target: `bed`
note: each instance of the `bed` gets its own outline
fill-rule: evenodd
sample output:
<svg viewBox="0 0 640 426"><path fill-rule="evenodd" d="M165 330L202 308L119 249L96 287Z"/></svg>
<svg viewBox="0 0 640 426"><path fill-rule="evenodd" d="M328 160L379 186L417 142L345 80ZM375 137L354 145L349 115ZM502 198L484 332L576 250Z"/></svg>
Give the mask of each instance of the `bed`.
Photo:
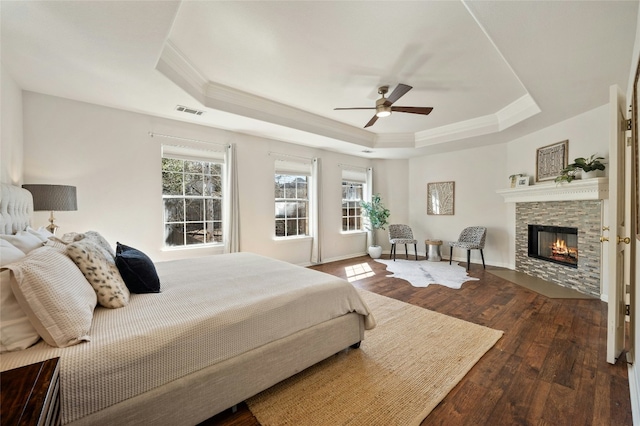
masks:
<svg viewBox="0 0 640 426"><path fill-rule="evenodd" d="M160 293L130 294L127 305L116 310L99 306L92 309L88 333L66 347L55 347L41 339L27 349L6 351L0 355L0 370L2 371L60 356L61 406L62 424L84 425L95 424L122 424L193 425L237 404L288 377L346 348L357 347L364 336L364 331L375 326L373 315L351 284L334 276L250 253L234 253L155 263L155 268L161 284ZM5 236L29 229L32 209L30 192L3 183L0 204L0 228ZM44 245L25 255L25 259L41 256L61 256L65 247L42 240ZM11 263L11 284L21 307L29 301L20 299L16 281L22 279L19 268Z"/></svg>

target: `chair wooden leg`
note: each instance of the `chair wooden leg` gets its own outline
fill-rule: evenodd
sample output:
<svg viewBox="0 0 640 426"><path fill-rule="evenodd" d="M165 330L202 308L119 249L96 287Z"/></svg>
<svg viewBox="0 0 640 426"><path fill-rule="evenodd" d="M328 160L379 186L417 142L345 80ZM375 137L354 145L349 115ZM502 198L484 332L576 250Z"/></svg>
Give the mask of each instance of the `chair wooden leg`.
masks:
<svg viewBox="0 0 640 426"><path fill-rule="evenodd" d="M482 259L483 264L483 268L486 269L485 262L483 254L483 250L481 248L480 251Z"/></svg>
<svg viewBox="0 0 640 426"><path fill-rule="evenodd" d="M449 260L450 260L449 264L451 265L452 264L452 260L453 246L450 246L450 256Z"/></svg>
<svg viewBox="0 0 640 426"><path fill-rule="evenodd" d="M417 246L417 242L415 245L414 243L414 247L416 260L418 260Z"/></svg>
<svg viewBox="0 0 640 426"><path fill-rule="evenodd" d="M470 265L470 256L471 250L467 250L467 271L469 271Z"/></svg>
<svg viewBox="0 0 640 426"><path fill-rule="evenodd" d="M394 262L396 260L395 257L396 253L395 255L396 249L396 244L394 244L396 243L392 244L391 249L391 254L393 258Z"/></svg>
<svg viewBox="0 0 640 426"><path fill-rule="evenodd" d="M405 244L405 257L408 261L408 244Z"/></svg>

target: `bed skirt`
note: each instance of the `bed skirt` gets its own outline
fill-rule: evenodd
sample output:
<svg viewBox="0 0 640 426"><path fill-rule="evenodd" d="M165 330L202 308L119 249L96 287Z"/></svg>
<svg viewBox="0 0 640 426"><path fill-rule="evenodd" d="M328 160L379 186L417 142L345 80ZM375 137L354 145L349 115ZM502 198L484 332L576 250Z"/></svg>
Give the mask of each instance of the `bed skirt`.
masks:
<svg viewBox="0 0 640 426"><path fill-rule="evenodd" d="M364 319L360 314L351 313L309 328L201 370L157 388L94 413L69 424L74 426L104 424L148 424L172 426L177 425L195 425L237 404L320 361L362 340L364 336Z"/></svg>

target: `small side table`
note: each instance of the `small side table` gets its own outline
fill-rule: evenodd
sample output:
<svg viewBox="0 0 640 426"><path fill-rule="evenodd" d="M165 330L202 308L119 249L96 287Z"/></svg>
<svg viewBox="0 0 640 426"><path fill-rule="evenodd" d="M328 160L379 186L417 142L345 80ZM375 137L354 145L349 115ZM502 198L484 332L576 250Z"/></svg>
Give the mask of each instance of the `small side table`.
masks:
<svg viewBox="0 0 640 426"><path fill-rule="evenodd" d="M59 377L58 357L15 369L1 372L0 376L1 388L0 397L2 425L52 425L56 426L60 424Z"/></svg>
<svg viewBox="0 0 640 426"><path fill-rule="evenodd" d="M425 240L425 245L427 256L427 260L430 261L438 262L442 259L440 251L440 247L443 243L442 240L430 240Z"/></svg>

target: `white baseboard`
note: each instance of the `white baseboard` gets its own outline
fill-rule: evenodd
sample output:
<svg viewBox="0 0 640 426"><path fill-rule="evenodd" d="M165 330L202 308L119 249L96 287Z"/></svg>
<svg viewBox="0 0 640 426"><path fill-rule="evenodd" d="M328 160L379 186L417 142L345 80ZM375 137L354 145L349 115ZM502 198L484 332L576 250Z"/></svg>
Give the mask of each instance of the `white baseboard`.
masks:
<svg viewBox="0 0 640 426"><path fill-rule="evenodd" d="M628 364L628 373L630 396L633 424L636 425L640 425L640 384L638 381L640 373L634 364Z"/></svg>

